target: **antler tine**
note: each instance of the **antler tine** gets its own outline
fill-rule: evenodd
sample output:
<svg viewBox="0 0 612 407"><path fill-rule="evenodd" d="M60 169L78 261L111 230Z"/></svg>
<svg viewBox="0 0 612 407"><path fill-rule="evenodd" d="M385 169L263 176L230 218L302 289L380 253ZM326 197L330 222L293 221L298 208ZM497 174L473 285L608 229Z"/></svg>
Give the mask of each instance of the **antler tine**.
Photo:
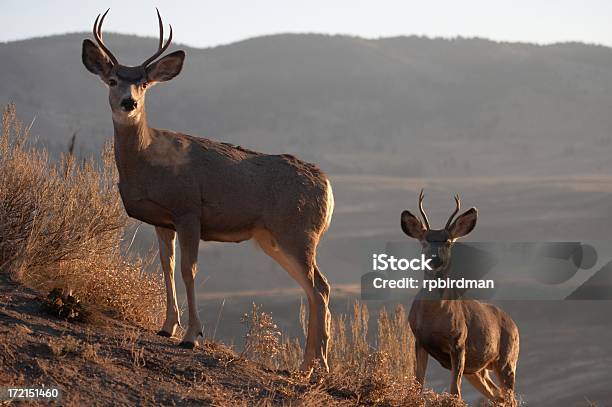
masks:
<svg viewBox="0 0 612 407"><path fill-rule="evenodd" d="M105 11L100 20L100 15L99 13L94 23L93 32L94 37L99 46L111 61L114 65L118 65L118 61L116 58L105 45L102 38L102 32L101 30L103 22L106 16L110 10L110 8Z"/></svg>
<svg viewBox="0 0 612 407"><path fill-rule="evenodd" d="M158 19L159 31L159 41L158 50L162 48L163 44L163 40L164 34L163 23L158 9L156 6L156 11Z"/></svg>
<svg viewBox="0 0 612 407"><path fill-rule="evenodd" d="M170 30L169 36L165 44L162 47L163 41L163 23L158 9L156 8L157 12L159 27L160 35L158 49L155 54L146 60L142 65L144 68L165 52L170 45L172 40L173 34L172 26L169 24Z"/></svg>
<svg viewBox="0 0 612 407"><path fill-rule="evenodd" d="M458 194L453 198L455 199L456 207L454 211L449 218L445 227L445 228L447 231L450 227L454 217L459 212L460 208L460 199Z"/></svg>
<svg viewBox="0 0 612 407"><path fill-rule="evenodd" d="M424 209L423 204L424 194L423 189L422 189L419 196L419 209L425 225L426 229L428 230L432 229L430 227L429 221Z"/></svg>

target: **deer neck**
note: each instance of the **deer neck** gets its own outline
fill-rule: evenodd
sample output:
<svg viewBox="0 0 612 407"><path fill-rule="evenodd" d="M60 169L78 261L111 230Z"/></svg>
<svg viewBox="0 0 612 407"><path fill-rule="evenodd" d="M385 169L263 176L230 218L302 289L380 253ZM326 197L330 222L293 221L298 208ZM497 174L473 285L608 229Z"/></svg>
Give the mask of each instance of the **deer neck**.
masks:
<svg viewBox="0 0 612 407"><path fill-rule="evenodd" d="M454 301L461 300L463 296L463 292L455 287L449 288L440 288L431 290L422 288L415 300L422 302L426 308L436 309L434 308L444 309L448 308ZM437 276L445 281L450 275L449 271L450 263L444 271ZM434 279L438 277L430 275L425 277L428 279Z"/></svg>
<svg viewBox="0 0 612 407"><path fill-rule="evenodd" d="M133 118L124 118L113 115L114 137L114 149L116 164L119 172L120 180L124 180L139 167L139 159L152 142L152 130L148 125L146 114L143 108L142 112Z"/></svg>
<svg viewBox="0 0 612 407"><path fill-rule="evenodd" d="M446 298L448 293L436 290L429 293L426 289L421 291L414 300L412 313L414 311L414 322L415 326L427 326L432 323L432 319L439 318L446 319L456 311L456 307L460 304L461 300L455 300Z"/></svg>

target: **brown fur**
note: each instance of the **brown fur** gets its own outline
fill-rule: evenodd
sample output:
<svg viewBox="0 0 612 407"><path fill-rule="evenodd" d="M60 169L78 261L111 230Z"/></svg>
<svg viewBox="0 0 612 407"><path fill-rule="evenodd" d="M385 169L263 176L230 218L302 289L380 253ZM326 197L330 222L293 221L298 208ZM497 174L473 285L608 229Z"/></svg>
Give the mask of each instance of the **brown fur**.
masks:
<svg viewBox="0 0 612 407"><path fill-rule="evenodd" d="M495 370L503 391L514 391L515 374L519 351L519 334L518 329L510 316L496 306L473 300L445 300L429 298L423 291L415 298L409 314L409 322L415 338L417 353L422 349L439 362L446 369L453 370L453 358L458 365L461 350L465 350L462 374L476 376L469 381L479 380L480 375L488 375L487 370ZM477 390L493 400L503 399L503 394L496 386L489 383L487 392L476 386ZM424 381L425 366L417 366L417 378L422 385ZM459 383L451 382L451 389L460 395L460 376Z"/></svg>
<svg viewBox="0 0 612 407"><path fill-rule="evenodd" d="M223 143L164 130L144 129L140 132L133 126L115 125L116 159L120 177L120 189L128 215L156 226L173 229L176 218L186 213L197 214L200 219L202 240L237 242L250 239L256 229L267 229L277 241L285 241L294 235L308 234L312 239L317 239L326 226L328 181L324 173L312 164L305 163L291 156L261 154ZM140 141L130 140L138 136Z"/></svg>

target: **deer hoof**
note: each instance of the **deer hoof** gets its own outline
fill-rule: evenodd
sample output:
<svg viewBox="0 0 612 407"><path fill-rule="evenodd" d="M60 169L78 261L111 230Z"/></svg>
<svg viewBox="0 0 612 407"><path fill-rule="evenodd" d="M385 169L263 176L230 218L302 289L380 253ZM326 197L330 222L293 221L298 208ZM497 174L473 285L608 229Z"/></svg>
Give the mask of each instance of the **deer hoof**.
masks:
<svg viewBox="0 0 612 407"><path fill-rule="evenodd" d="M172 337L173 336L169 333L163 330L161 330L157 332L157 335L160 336L168 338Z"/></svg>
<svg viewBox="0 0 612 407"><path fill-rule="evenodd" d="M197 346L196 345L194 342L186 341L181 341L178 346L181 348L186 349L193 349Z"/></svg>

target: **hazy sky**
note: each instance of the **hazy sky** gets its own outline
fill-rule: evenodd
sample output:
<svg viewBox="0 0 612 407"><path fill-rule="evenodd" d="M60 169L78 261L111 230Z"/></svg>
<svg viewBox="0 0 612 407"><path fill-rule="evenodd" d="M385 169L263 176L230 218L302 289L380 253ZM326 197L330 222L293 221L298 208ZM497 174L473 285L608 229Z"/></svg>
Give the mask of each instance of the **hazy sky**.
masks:
<svg viewBox="0 0 612 407"><path fill-rule="evenodd" d="M606 0L567 1L563 0L516 0L512 1L472 0L459 1L359 0L289 0L143 1L109 0L92 3L74 0L52 1L2 0L0 10L0 41L6 41L60 33L90 30L96 15L107 8L111 8L105 27L110 31L155 36L157 31L154 7L158 6L166 22L174 24L176 42L202 47L223 44L255 36L284 32L309 32L351 34L370 38L412 34L447 37L462 36L471 37L475 36L501 40L546 43L564 41L579 41L612 46L612 1Z"/></svg>

